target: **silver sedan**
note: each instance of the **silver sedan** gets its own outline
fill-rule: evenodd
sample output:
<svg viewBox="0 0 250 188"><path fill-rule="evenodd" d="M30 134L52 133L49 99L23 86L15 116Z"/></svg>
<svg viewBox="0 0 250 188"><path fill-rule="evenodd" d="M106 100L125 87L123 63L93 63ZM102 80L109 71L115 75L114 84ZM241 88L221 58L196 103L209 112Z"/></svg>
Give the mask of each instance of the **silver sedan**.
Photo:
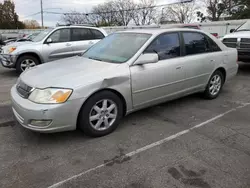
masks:
<svg viewBox="0 0 250 188"><path fill-rule="evenodd" d="M13 104L13 111L16 118L23 127L37 132L54 132L74 130L78 127L90 136L102 136L110 133L116 129L122 117L137 110L201 91L207 99L213 99L217 97L226 81L236 75L238 69L237 60L237 51L227 47L214 37L201 31L185 29L170 29L168 30L139 30L120 32L112 34L96 44L82 55L37 66L26 71L20 76L17 83L11 90L11 96Z"/></svg>

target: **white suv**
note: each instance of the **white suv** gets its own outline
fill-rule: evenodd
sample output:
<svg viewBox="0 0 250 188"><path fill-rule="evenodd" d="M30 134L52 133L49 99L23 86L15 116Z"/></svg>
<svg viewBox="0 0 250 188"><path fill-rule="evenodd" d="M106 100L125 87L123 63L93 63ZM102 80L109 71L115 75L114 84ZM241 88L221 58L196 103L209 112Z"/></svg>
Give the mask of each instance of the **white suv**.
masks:
<svg viewBox="0 0 250 188"><path fill-rule="evenodd" d="M48 62L59 59L73 56L81 54L94 44L105 37L107 34L103 29L94 27L82 26L75 26L62 26L51 29L44 30L31 41L25 42L16 42L6 46L2 47L0 55L0 60L1 64L5 67L12 68L16 68L17 72L22 72L29 68L37 65L43 63Z"/></svg>

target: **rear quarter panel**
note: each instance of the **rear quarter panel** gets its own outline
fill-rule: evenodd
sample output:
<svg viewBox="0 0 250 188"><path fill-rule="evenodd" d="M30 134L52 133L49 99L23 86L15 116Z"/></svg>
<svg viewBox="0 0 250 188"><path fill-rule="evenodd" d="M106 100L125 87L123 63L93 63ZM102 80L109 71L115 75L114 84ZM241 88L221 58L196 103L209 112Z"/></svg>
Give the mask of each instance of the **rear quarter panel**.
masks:
<svg viewBox="0 0 250 188"><path fill-rule="evenodd" d="M220 52L220 56L219 56L215 65L215 69L214 71L219 68L224 68L226 71L226 81L232 78L237 74L238 68L238 63L237 65L238 58L238 54L237 50L233 48L229 48L222 43L222 41L213 36L209 34L210 38L214 40L215 43L219 46L222 51Z"/></svg>
<svg viewBox="0 0 250 188"><path fill-rule="evenodd" d="M230 48L228 48L223 51L225 55L225 57L223 61L224 66L226 70L226 74L227 74L226 80L228 80L232 78L237 74L238 70L238 63L237 65L238 57L238 53L236 49Z"/></svg>

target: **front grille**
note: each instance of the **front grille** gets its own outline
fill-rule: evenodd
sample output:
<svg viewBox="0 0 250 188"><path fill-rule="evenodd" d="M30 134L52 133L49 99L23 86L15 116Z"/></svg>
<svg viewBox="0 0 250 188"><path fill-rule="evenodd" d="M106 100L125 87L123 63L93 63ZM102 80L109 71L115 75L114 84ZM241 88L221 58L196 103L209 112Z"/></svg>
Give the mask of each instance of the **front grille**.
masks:
<svg viewBox="0 0 250 188"><path fill-rule="evenodd" d="M237 44L235 43L224 43L227 47L232 48L236 48Z"/></svg>
<svg viewBox="0 0 250 188"><path fill-rule="evenodd" d="M21 97L22 96L24 98L28 98L33 88L25 84L24 82L20 81L17 85L16 87L17 91Z"/></svg>
<svg viewBox="0 0 250 188"><path fill-rule="evenodd" d="M249 50L250 46L250 42L249 44L245 43L240 43L240 49L244 49L248 48Z"/></svg>
<svg viewBox="0 0 250 188"><path fill-rule="evenodd" d="M242 38L241 41L243 43L250 43L250 38Z"/></svg>
<svg viewBox="0 0 250 188"><path fill-rule="evenodd" d="M250 49L250 38L241 38L240 45L240 49Z"/></svg>
<svg viewBox="0 0 250 188"><path fill-rule="evenodd" d="M222 42L227 42L225 43L229 42L236 43L237 42L237 38L226 38L222 40L224 41Z"/></svg>
<svg viewBox="0 0 250 188"><path fill-rule="evenodd" d="M224 40L223 38L223 43L228 47L232 48L236 48L237 44L237 38L225 38Z"/></svg>

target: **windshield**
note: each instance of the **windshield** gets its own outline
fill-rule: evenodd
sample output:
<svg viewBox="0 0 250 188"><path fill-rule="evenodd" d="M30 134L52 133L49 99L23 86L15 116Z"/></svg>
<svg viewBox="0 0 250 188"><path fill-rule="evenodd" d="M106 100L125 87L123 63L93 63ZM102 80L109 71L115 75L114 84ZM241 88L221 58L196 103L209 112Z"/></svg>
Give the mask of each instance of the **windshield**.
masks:
<svg viewBox="0 0 250 188"><path fill-rule="evenodd" d="M40 32L36 33L34 33L28 36L27 38L31 40L32 40L40 34Z"/></svg>
<svg viewBox="0 0 250 188"><path fill-rule="evenodd" d="M240 26L235 30L235 32L242 31L250 31L250 21L248 21L246 22Z"/></svg>
<svg viewBox="0 0 250 188"><path fill-rule="evenodd" d="M95 59L95 60L108 62L115 63L123 63L127 61L133 56L136 54L136 53L145 43L151 36L151 34L133 33L116 33L110 35L99 42L83 54L83 56L88 58L91 59Z"/></svg>
<svg viewBox="0 0 250 188"><path fill-rule="evenodd" d="M34 42L38 42L42 40L46 37L48 33L52 31L54 29L47 29L43 31L42 31L36 36L31 40Z"/></svg>

